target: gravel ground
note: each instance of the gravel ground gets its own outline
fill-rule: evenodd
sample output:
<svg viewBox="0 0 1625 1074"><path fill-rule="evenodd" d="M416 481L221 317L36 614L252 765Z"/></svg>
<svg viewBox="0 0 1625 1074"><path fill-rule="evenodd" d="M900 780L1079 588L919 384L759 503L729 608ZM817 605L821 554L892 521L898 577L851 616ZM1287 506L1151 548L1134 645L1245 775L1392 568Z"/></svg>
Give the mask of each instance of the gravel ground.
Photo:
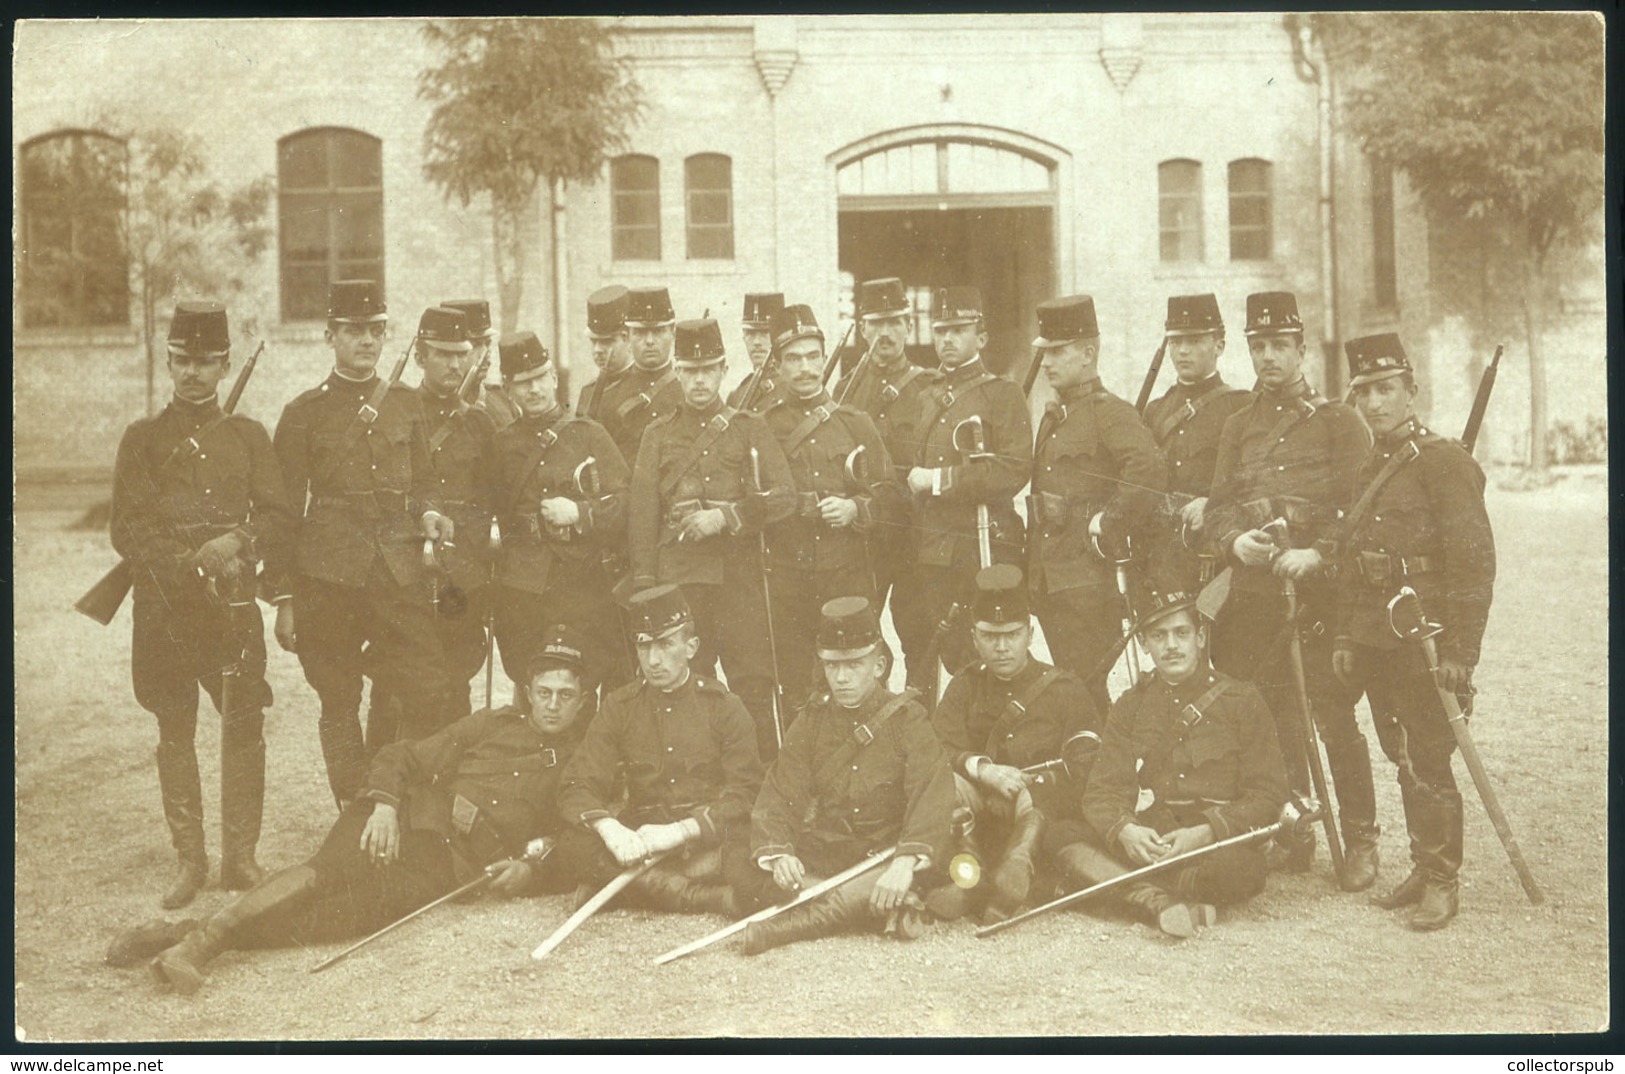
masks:
<svg viewBox="0 0 1625 1074"><path fill-rule="evenodd" d="M1545 907L1529 906L1482 810L1469 804L1461 918L1444 932L1420 935L1333 885L1323 851L1311 876L1272 876L1268 891L1192 941L1175 942L1109 913L1062 912L978 942L969 923L941 924L910 945L860 935L791 946L748 960L728 943L662 968L649 964L654 955L723 925L721 918L685 918L615 909L590 922L544 964L527 953L570 912L565 897L448 906L315 978L305 971L335 948L227 954L215 962L207 988L192 999L156 992L144 969L109 970L100 959L118 930L158 915L157 896L173 873L151 759L156 730L130 697L128 610L106 630L71 612L71 601L113 561L103 534L68 529L85 505L73 495L22 490L16 522L16 689L15 1026L22 1041L798 1036L1533 1033L1595 1032L1608 1028L1607 754L1607 476L1575 471L1541 492L1491 490L1490 509L1500 544L1500 580L1477 680L1482 694L1473 728L1522 847L1549 897ZM314 725L314 699L291 656L274 653L270 676L279 701L267 718L269 785L261 863L287 865L314 851L332 818ZM1404 874L1407 844L1392 771L1369 734L1377 770L1385 886ZM198 734L206 788L216 784L218 722L204 716ZM224 904L224 892L206 891L194 908L205 913Z"/></svg>

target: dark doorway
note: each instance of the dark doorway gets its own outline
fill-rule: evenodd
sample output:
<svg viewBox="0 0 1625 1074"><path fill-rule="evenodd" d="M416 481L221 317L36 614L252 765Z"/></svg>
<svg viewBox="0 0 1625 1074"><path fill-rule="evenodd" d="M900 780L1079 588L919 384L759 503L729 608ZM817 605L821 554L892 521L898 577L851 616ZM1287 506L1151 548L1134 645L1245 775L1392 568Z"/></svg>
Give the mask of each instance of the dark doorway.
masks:
<svg viewBox="0 0 1625 1074"><path fill-rule="evenodd" d="M931 291L942 286L969 285L981 289L989 339L983 357L992 371L1020 380L1031 361L1035 303L1053 295L1055 272L1052 207L1047 206L839 210L839 267L856 281L888 276L901 277L914 299L915 325L908 354L915 363L934 367L936 360L931 344L929 311ZM843 363L854 361L855 346L843 354Z"/></svg>

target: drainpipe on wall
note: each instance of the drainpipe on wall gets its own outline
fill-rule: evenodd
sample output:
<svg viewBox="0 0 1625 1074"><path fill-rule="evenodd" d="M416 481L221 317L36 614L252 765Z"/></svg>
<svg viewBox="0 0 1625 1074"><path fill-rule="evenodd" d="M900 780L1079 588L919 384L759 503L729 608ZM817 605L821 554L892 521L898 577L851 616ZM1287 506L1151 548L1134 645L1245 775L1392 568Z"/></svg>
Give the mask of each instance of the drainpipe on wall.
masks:
<svg viewBox="0 0 1625 1074"><path fill-rule="evenodd" d="M1316 84L1318 99L1319 207L1322 309L1322 386L1327 397L1340 398L1343 379L1339 350L1339 331L1334 183L1335 151L1331 76L1321 44L1306 17L1288 14L1287 30L1294 33L1294 54L1300 68L1300 76Z"/></svg>
<svg viewBox="0 0 1625 1074"><path fill-rule="evenodd" d="M564 342L569 337L566 331L566 310L565 297L568 293L567 276L567 248L563 234L565 226L565 183L561 180L550 180L549 188L551 213L550 226L552 269L553 355L557 369L565 371L560 379L559 392L561 401L566 405L571 397L569 372L573 372L573 364L567 360L564 350Z"/></svg>
<svg viewBox="0 0 1625 1074"><path fill-rule="evenodd" d="M754 36L753 59L769 99L770 193L773 223L773 289L782 289L783 263L778 182L779 145L777 115L777 99L799 61L795 19L786 15L758 18L753 28Z"/></svg>

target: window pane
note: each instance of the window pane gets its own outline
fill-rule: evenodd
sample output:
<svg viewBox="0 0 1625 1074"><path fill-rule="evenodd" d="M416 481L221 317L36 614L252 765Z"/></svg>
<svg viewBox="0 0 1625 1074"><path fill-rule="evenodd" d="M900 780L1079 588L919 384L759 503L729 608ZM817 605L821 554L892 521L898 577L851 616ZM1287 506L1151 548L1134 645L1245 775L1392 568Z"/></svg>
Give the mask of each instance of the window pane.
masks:
<svg viewBox="0 0 1625 1074"><path fill-rule="evenodd" d="M1266 161L1250 159L1230 162L1228 169L1231 259L1236 260L1264 260L1271 257L1271 164Z"/></svg>
<svg viewBox="0 0 1625 1074"><path fill-rule="evenodd" d="M658 190L658 165L654 158L635 156L617 158L612 164L612 186L617 190Z"/></svg>
<svg viewBox="0 0 1625 1074"><path fill-rule="evenodd" d="M631 227L657 227L659 222L659 210L658 197L651 194L634 192L632 193L619 193L614 196L614 219L618 225Z"/></svg>
<svg viewBox="0 0 1625 1074"><path fill-rule="evenodd" d="M1161 162L1158 167L1159 199L1159 258L1164 261L1200 261L1204 257L1201 188L1201 164L1186 159Z"/></svg>
<svg viewBox="0 0 1625 1074"><path fill-rule="evenodd" d="M336 197L332 219L332 239L336 257L349 259L374 257L382 251L382 206L379 199L363 196Z"/></svg>
<svg viewBox="0 0 1625 1074"><path fill-rule="evenodd" d="M380 140L359 131L319 128L291 135L279 143L279 211L283 320L325 319L327 290L333 279L368 278L383 283L383 208Z"/></svg>
<svg viewBox="0 0 1625 1074"><path fill-rule="evenodd" d="M284 320L325 320L329 280L326 264L301 266L284 266L282 273L282 312Z"/></svg>
<svg viewBox="0 0 1625 1074"><path fill-rule="evenodd" d="M726 189L731 186L731 161L725 156L714 154L702 154L691 157L686 161L687 177L687 185L690 190L701 189L715 190Z"/></svg>
<svg viewBox="0 0 1625 1074"><path fill-rule="evenodd" d="M688 234L689 258L694 259L731 259L733 255L732 229L704 228L691 228Z"/></svg>
<svg viewBox="0 0 1625 1074"><path fill-rule="evenodd" d="M692 193L689 199L690 226L695 227L708 225L725 226L731 223L730 198L727 193Z"/></svg>
<svg viewBox="0 0 1625 1074"><path fill-rule="evenodd" d="M1199 194L1201 165L1195 161L1177 160L1165 162L1159 165L1159 187L1164 194L1180 193L1185 194Z"/></svg>
<svg viewBox="0 0 1625 1074"><path fill-rule="evenodd" d="M613 233L613 258L617 260L660 260L659 229L640 229L616 228Z"/></svg>
<svg viewBox="0 0 1625 1074"><path fill-rule="evenodd" d="M1233 231L1231 237L1231 256L1233 260L1267 260L1270 256L1270 245L1268 232L1263 231Z"/></svg>
<svg viewBox="0 0 1625 1074"><path fill-rule="evenodd" d="M687 256L692 259L724 259L733 257L731 199L731 159L719 154L698 154L685 160L685 183L687 223Z"/></svg>
<svg viewBox="0 0 1625 1074"><path fill-rule="evenodd" d="M1266 198L1253 195L1237 195L1233 193L1230 202L1232 228L1261 228L1267 225L1268 217L1268 202Z"/></svg>
<svg viewBox="0 0 1625 1074"><path fill-rule="evenodd" d="M281 224L281 246L284 258L302 261L324 261L327 255L329 229L326 199L302 195L285 195L282 199Z"/></svg>
<svg viewBox="0 0 1625 1074"><path fill-rule="evenodd" d="M123 142L95 132L72 131L48 136L24 146L20 154L22 182L19 201L22 212L19 291L22 324L33 327L127 324L129 317L129 285L122 230L123 222L126 149Z"/></svg>
<svg viewBox="0 0 1625 1074"><path fill-rule="evenodd" d="M336 131L331 133L330 156L333 186L343 188L378 188L382 186L381 141L357 132Z"/></svg>
<svg viewBox="0 0 1625 1074"><path fill-rule="evenodd" d="M658 176L658 163L653 157L629 155L611 161L612 258L619 260L660 260L660 234Z"/></svg>
<svg viewBox="0 0 1625 1074"><path fill-rule="evenodd" d="M279 183L284 190L308 189L325 189L328 185L327 147L323 132L311 132L306 134L291 136L281 142L279 148Z"/></svg>

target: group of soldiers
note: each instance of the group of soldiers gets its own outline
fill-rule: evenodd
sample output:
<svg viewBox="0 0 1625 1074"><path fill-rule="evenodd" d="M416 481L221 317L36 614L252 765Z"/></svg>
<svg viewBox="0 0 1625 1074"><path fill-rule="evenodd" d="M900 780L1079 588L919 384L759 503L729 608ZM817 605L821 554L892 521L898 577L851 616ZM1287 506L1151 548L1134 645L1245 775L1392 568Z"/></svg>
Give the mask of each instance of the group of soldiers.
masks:
<svg viewBox="0 0 1625 1074"><path fill-rule="evenodd" d="M725 341L715 319L678 321L665 288L603 288L587 300L596 377L569 407L554 358L530 331L496 338L484 300L451 301L425 311L405 353L381 372L388 311L374 282L334 283L326 332L333 372L286 406L273 436L217 399L232 353L224 308L183 302L169 331L173 401L126 431L114 473L113 546L133 566L135 696L158 719L158 780L180 871L163 907L189 905L210 875L194 736L200 684L223 715L220 886L246 893L204 921L154 922L117 938L110 962L150 961L161 983L191 992L222 949L355 937L482 876L498 893L616 891L625 903L742 918L746 952L848 928L914 936L923 922L978 913L986 927L1056 894L1109 882L1119 902L1169 936L1187 937L1263 887L1268 869L1310 870L1321 820L1341 887L1360 892L1378 878L1378 830L1369 750L1354 715L1363 694L1402 791L1413 869L1377 902L1427 931L1455 917L1463 824L1442 690L1468 705L1495 572L1482 473L1462 446L1425 428L1415 414L1416 376L1396 335L1348 342L1351 404L1323 398L1304 378L1305 330L1290 292L1249 295L1244 332L1257 383L1234 388L1217 373L1227 334L1213 294L1170 297L1164 346L1178 383L1137 408L1102 385L1096 307L1084 294L1042 301L1025 385L989 371L980 294L967 286L938 290L931 313L936 369L909 360L913 313L900 279L858 285L859 358L843 370L810 308L766 292L744 296L747 378L724 398ZM319 701L318 732L339 820L315 857L267 877L254 860L263 800L266 647L255 597L276 605L275 639L297 657ZM1389 629L1388 604L1407 586L1443 625L1436 661ZM1033 430L1027 396L1041 371L1056 394ZM515 686L513 706L489 705L496 661ZM1107 679L1121 663L1131 686L1114 700ZM1032 654L1036 618L1054 664ZM409 359L422 368L417 388L400 383ZM902 653L881 636L887 609ZM888 689L899 656L908 688ZM470 701L484 666L486 705ZM1323 741L1335 798L1319 773Z"/></svg>

